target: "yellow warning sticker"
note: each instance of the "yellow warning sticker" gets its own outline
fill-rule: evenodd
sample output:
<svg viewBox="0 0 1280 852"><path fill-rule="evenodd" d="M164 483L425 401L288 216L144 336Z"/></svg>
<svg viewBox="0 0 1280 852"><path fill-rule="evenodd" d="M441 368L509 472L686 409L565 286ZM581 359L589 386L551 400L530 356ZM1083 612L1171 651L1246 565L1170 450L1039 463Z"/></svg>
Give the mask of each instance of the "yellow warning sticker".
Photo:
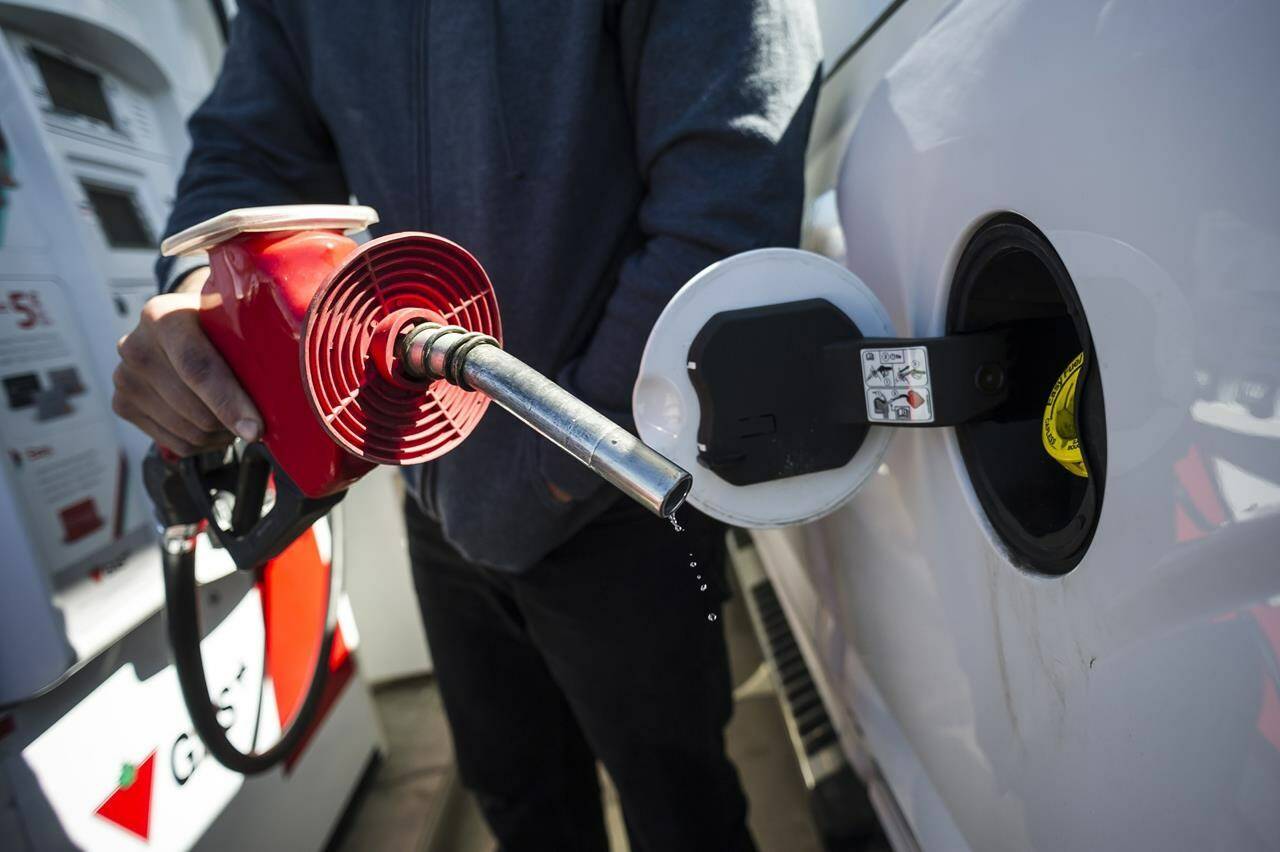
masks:
<svg viewBox="0 0 1280 852"><path fill-rule="evenodd" d="M1045 450L1066 469L1077 476L1088 478L1088 472L1083 460L1076 424L1077 387L1083 363L1083 353L1079 353L1071 362L1055 382L1048 398L1042 421L1042 439Z"/></svg>

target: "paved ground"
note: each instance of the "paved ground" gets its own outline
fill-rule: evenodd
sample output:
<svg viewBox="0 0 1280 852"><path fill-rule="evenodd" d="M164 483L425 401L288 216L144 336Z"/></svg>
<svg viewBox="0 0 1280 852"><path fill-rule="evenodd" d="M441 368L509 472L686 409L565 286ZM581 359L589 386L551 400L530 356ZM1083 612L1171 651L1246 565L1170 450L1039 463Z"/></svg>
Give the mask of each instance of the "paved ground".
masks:
<svg viewBox="0 0 1280 852"><path fill-rule="evenodd" d="M739 771L750 805L749 824L761 852L819 852L822 848L810 820L804 783L790 744L781 712L766 676L753 678L763 658L746 613L735 589L735 597L724 613L734 682L739 685L734 715L727 732L728 751ZM749 680L763 685L764 689L740 686Z"/></svg>
<svg viewBox="0 0 1280 852"><path fill-rule="evenodd" d="M396 683L376 690L375 701L389 751L361 788L331 844L331 849L337 852L418 852L433 820L439 818L444 792L452 772L452 747L438 692L429 677Z"/></svg>
<svg viewBox="0 0 1280 852"><path fill-rule="evenodd" d="M330 847L337 852L435 852L482 852L495 848L472 802L457 786L452 770L449 737L436 687L430 679L417 679L380 688L375 697L390 752L367 780ZM821 848L810 822L803 783L788 742L783 720L773 693L759 687L761 677L752 678L762 659L746 614L734 600L724 612L735 683L751 682L739 692L734 718L728 729L728 749L740 772L751 805L750 824L761 852L818 852ZM606 803L611 839L615 852L628 852L616 797L606 784Z"/></svg>

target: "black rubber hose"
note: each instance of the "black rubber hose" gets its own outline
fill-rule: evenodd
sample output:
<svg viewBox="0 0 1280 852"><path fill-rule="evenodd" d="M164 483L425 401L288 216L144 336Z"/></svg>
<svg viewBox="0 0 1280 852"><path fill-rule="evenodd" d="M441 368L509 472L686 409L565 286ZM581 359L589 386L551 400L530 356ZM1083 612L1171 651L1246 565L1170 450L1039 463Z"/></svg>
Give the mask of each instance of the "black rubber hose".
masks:
<svg viewBox="0 0 1280 852"><path fill-rule="evenodd" d="M245 775L260 774L273 768L291 755L314 724L326 685L337 622L337 607L341 586L340 557L332 559L326 596L324 627L309 685L301 706L282 732L278 741L265 751L245 753L234 746L217 718L217 709L209 695L200 642L202 633L196 580L194 543L190 541L178 552L162 544L162 558L165 588L167 629L181 691L195 731L209 752L222 766ZM267 674L264 658L263 677Z"/></svg>

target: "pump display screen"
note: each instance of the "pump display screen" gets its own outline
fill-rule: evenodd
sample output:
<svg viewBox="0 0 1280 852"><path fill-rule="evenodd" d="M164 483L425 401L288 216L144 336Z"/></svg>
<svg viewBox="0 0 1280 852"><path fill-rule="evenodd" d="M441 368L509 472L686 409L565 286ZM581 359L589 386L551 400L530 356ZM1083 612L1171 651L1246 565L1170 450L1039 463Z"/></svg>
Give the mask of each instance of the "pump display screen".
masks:
<svg viewBox="0 0 1280 852"><path fill-rule="evenodd" d="M93 119L115 128L101 78L91 71L77 66L35 48L32 54L43 79L51 101L55 109Z"/></svg>
<svg viewBox="0 0 1280 852"><path fill-rule="evenodd" d="M82 186L108 244L116 248L155 248L155 242L148 227L141 217L133 194L127 191L104 187L82 182Z"/></svg>

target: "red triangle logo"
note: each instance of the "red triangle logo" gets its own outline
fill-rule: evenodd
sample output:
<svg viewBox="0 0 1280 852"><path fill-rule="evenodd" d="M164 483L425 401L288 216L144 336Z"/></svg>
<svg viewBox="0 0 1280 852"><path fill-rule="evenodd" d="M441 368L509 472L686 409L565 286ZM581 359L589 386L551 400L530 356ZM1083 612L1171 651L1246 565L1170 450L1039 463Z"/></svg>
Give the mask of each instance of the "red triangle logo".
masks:
<svg viewBox="0 0 1280 852"><path fill-rule="evenodd" d="M122 768L121 784L94 812L144 840L148 840L155 756L154 750L138 767L127 766Z"/></svg>

